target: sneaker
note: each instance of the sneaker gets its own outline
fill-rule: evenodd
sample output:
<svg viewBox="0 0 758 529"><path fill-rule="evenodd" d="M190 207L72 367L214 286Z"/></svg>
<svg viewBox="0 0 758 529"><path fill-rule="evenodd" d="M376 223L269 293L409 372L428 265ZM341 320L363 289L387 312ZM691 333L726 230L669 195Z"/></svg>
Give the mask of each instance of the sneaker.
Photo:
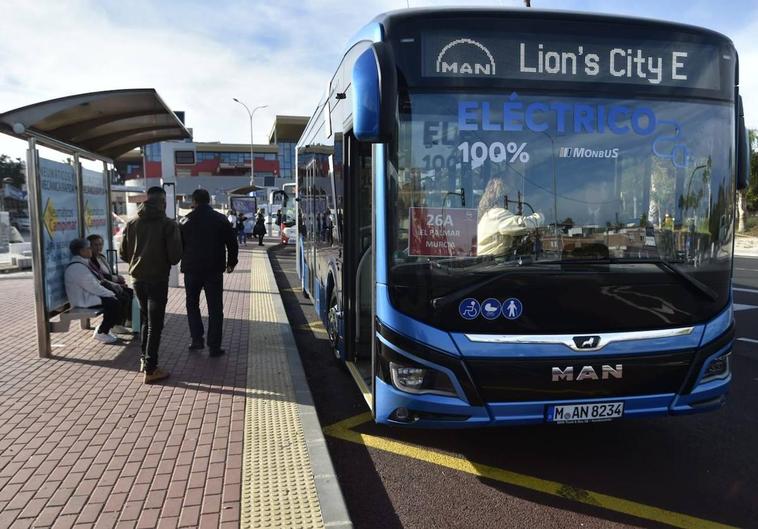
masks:
<svg viewBox="0 0 758 529"><path fill-rule="evenodd" d="M196 350L200 350L205 348L205 346L203 338L198 338L200 339L192 339L191 343L189 344L188 349L192 351Z"/></svg>
<svg viewBox="0 0 758 529"><path fill-rule="evenodd" d="M114 343L118 341L118 338L109 333L105 334L103 334L97 333L93 335L94 339L103 343L110 344Z"/></svg>
<svg viewBox="0 0 758 529"><path fill-rule="evenodd" d="M133 333L132 329L123 325L117 325L112 328L112 332L118 334L133 334Z"/></svg>
<svg viewBox="0 0 758 529"><path fill-rule="evenodd" d="M150 373L145 372L144 377L144 384L150 384L162 380L169 377L169 372L163 370L159 368L156 368Z"/></svg>

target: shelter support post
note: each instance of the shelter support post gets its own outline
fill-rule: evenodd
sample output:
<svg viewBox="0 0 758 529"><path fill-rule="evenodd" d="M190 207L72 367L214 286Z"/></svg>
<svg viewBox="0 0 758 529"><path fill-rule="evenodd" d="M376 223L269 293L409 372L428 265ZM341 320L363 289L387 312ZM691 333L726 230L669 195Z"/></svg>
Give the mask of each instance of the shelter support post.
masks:
<svg viewBox="0 0 758 529"><path fill-rule="evenodd" d="M86 220L85 203L83 189L84 191L82 167L79 155L76 151L73 155L73 163L75 174L75 178L77 190L78 217L79 233L78 237L82 238L86 237L87 226L86 225Z"/></svg>
<svg viewBox="0 0 758 529"><path fill-rule="evenodd" d="M103 171L103 176L105 179L105 184L107 199L106 225L108 237L106 249L107 251L107 258L110 265L116 274L118 274L118 258L117 254L118 248L115 248L113 242L113 206L112 191L111 187L113 174L109 167L107 162L102 161Z"/></svg>
<svg viewBox="0 0 758 529"><path fill-rule="evenodd" d="M35 138L31 136L28 140L27 163L27 185L29 193L29 203L31 224L33 273L33 277L35 297L35 307L38 353L41 358L49 358L51 351L50 335L45 293L45 276L43 239L44 235L39 170L39 158Z"/></svg>
<svg viewBox="0 0 758 529"><path fill-rule="evenodd" d="M162 187L166 193L166 199L167 203L166 212L167 217L175 221L177 220L177 206L176 183L176 176L170 172L166 172L161 180ZM169 276L169 286L174 288L179 287L179 265L172 265Z"/></svg>

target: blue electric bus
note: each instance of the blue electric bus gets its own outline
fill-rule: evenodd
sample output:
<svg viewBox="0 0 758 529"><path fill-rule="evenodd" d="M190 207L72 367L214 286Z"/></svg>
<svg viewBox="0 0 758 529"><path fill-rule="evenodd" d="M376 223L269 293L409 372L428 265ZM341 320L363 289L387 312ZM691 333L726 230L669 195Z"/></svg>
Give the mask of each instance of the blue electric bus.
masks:
<svg viewBox="0 0 758 529"><path fill-rule="evenodd" d="M352 39L297 147L298 273L326 329L337 360L346 364L361 388L377 423L431 427L582 422L705 411L721 407L731 382L730 356L734 333L731 287L736 191L745 187L748 171L747 142L738 87L738 56L730 39L707 29L659 21L575 13L494 9L429 9L400 11L378 16Z"/></svg>

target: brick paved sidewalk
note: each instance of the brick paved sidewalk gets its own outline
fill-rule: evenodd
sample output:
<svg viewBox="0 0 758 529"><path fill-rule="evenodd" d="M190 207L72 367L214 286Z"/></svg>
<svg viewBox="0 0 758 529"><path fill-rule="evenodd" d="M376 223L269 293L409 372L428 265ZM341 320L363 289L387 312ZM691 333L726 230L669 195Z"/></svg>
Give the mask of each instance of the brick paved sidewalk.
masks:
<svg viewBox="0 0 758 529"><path fill-rule="evenodd" d="M91 338L91 331L81 331L75 323L68 334L53 334L54 359L39 359L36 348L32 279L0 280L0 527L117 527L122 528L182 527L237 528L240 524L240 502L247 361L250 270L252 250L242 248L239 268L225 278L224 357L209 359L207 352L191 353L186 350L189 339L185 313L183 288L171 289L159 364L171 372L170 379L153 386L145 386L138 371L139 344L103 345Z"/></svg>

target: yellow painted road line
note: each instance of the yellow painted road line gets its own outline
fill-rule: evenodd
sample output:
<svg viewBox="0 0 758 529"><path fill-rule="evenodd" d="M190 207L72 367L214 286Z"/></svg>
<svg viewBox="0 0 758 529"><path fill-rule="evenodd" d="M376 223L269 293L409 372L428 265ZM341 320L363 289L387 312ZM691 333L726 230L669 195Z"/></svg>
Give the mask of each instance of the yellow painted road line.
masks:
<svg viewBox="0 0 758 529"><path fill-rule="evenodd" d="M357 384L370 410L372 407L372 403L371 392L357 368L354 363L349 361L346 365L350 373Z"/></svg>
<svg viewBox="0 0 758 529"><path fill-rule="evenodd" d="M434 464L500 482L602 508L612 511L685 529L696 527L700 529L736 529L731 526L675 512L572 486L470 461L466 459L438 452L425 448L377 436L357 432L351 429L371 419L371 413L364 413L326 427L323 432L330 436L376 449Z"/></svg>
<svg viewBox="0 0 758 529"><path fill-rule="evenodd" d="M343 430L350 430L355 427L370 421L372 418L371 412L366 412L361 414L348 418L323 428L324 432L332 435L332 432L339 432Z"/></svg>

